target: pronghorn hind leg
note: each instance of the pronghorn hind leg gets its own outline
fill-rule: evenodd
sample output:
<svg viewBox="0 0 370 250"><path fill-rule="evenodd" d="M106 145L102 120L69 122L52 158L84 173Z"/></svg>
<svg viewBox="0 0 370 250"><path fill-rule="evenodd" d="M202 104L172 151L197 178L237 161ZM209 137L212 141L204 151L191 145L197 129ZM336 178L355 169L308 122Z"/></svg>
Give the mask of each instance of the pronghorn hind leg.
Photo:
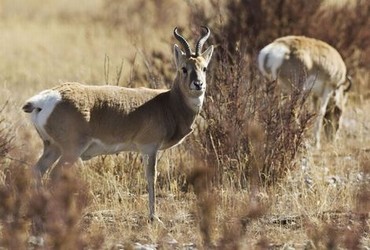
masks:
<svg viewBox="0 0 370 250"><path fill-rule="evenodd" d="M55 167L52 170L50 174L50 178L53 183L59 179L62 175L64 170L65 171L67 170L71 167L72 167L75 162L77 162L79 155L75 154L62 154L62 155L59 160Z"/></svg>
<svg viewBox="0 0 370 250"><path fill-rule="evenodd" d="M45 173L58 159L61 155L60 149L54 144L51 144L50 141L45 140L43 141L44 147L44 148L42 156L40 157L33 170L34 173L38 182L41 182L42 177Z"/></svg>
<svg viewBox="0 0 370 250"><path fill-rule="evenodd" d="M62 150L61 156L54 168L52 170L50 174L50 178L53 182L62 176L63 172L63 171L67 170L73 166L79 159L82 153L88 148L89 144L89 142L83 142L76 146L75 145L63 147L63 152Z"/></svg>
<svg viewBox="0 0 370 250"><path fill-rule="evenodd" d="M45 140L43 141L44 147L43 152L42 156L41 156L33 169L33 174L35 175L36 183L36 188L38 191L41 187L41 180L46 171L56 162L61 155L60 149L54 144L50 143L50 141ZM35 214L32 218L32 235L38 239L42 239L41 235L44 231L44 225L42 216L39 214Z"/></svg>
<svg viewBox="0 0 370 250"><path fill-rule="evenodd" d="M319 149L321 146L320 137L321 139L321 130L323 125L325 114L327 109L328 103L333 93L333 90L332 90L328 88L325 89L320 101L320 105L314 105L319 107L316 109L317 115L314 130L314 134L315 138L314 143L316 148Z"/></svg>
<svg viewBox="0 0 370 250"><path fill-rule="evenodd" d="M325 133L327 140L331 142L335 140L336 138L337 131L339 130L340 119L342 114L342 110L335 102L334 97L331 97L328 104L324 118L324 122L323 124Z"/></svg>

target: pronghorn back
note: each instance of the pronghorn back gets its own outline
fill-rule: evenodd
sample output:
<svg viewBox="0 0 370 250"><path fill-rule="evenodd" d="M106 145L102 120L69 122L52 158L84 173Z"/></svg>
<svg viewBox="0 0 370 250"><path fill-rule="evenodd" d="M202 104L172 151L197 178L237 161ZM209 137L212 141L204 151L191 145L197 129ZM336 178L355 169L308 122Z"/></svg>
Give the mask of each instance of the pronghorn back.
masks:
<svg viewBox="0 0 370 250"><path fill-rule="evenodd" d="M258 65L260 70L265 76L269 76L273 79L279 78L284 82L292 82L296 80L301 81L305 78L312 78L312 81L316 81L318 86L323 82L332 85L333 88L336 88L343 84L346 80L346 67L344 62L338 51L328 44L322 41L316 39L303 36L285 36L277 39L262 49L259 54L258 59ZM322 92L321 87L317 92Z"/></svg>
<svg viewBox="0 0 370 250"><path fill-rule="evenodd" d="M91 86L78 83L64 83L49 90L43 91L37 95L29 99L24 107L25 111L31 113L32 121L42 138L58 142L58 135L61 134L60 130L71 127L85 131L85 135L103 137L104 132L113 137L119 136L119 132L127 134L127 131L121 131L122 122L127 120L125 117L147 101L168 90L159 90L144 88L129 88L105 85L101 86ZM116 132L112 136L112 131ZM137 123L135 127L140 126Z"/></svg>

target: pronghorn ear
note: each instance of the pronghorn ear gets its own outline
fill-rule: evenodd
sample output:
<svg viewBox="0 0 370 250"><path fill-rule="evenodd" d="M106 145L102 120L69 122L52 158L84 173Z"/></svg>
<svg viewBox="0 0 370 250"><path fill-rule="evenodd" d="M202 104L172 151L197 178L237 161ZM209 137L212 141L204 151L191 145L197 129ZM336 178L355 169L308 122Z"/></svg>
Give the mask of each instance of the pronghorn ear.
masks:
<svg viewBox="0 0 370 250"><path fill-rule="evenodd" d="M205 59L207 66L209 63L213 53L214 47L213 45L212 45L208 47L206 51L205 51L200 55Z"/></svg>
<svg viewBox="0 0 370 250"><path fill-rule="evenodd" d="M175 43L174 48L174 56L177 69L180 65L185 55L185 54Z"/></svg>

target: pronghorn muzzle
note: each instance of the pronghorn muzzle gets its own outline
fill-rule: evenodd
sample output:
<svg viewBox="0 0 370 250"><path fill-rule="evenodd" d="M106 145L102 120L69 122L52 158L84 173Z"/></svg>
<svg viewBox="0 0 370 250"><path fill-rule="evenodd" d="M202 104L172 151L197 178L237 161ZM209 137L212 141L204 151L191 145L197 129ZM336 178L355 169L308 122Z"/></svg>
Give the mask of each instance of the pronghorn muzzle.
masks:
<svg viewBox="0 0 370 250"><path fill-rule="evenodd" d="M203 82L199 80L196 80L192 82L195 87L196 90L202 90L203 88Z"/></svg>

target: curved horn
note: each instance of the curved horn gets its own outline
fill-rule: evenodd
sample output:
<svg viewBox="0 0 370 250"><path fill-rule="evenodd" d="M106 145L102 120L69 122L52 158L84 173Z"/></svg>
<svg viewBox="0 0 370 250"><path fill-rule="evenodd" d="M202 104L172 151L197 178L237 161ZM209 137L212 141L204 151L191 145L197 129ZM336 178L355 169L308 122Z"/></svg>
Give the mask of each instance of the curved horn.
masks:
<svg viewBox="0 0 370 250"><path fill-rule="evenodd" d="M184 37L180 35L177 31L177 26L174 30L174 35L179 42L181 43L185 50L185 52L187 56L191 56L192 52L191 51L190 46Z"/></svg>
<svg viewBox="0 0 370 250"><path fill-rule="evenodd" d="M196 45L195 55L198 56L201 52L203 46L206 41L210 35L210 30L209 28L205 26L200 26L205 29L206 29L206 34L201 37L198 41Z"/></svg>

